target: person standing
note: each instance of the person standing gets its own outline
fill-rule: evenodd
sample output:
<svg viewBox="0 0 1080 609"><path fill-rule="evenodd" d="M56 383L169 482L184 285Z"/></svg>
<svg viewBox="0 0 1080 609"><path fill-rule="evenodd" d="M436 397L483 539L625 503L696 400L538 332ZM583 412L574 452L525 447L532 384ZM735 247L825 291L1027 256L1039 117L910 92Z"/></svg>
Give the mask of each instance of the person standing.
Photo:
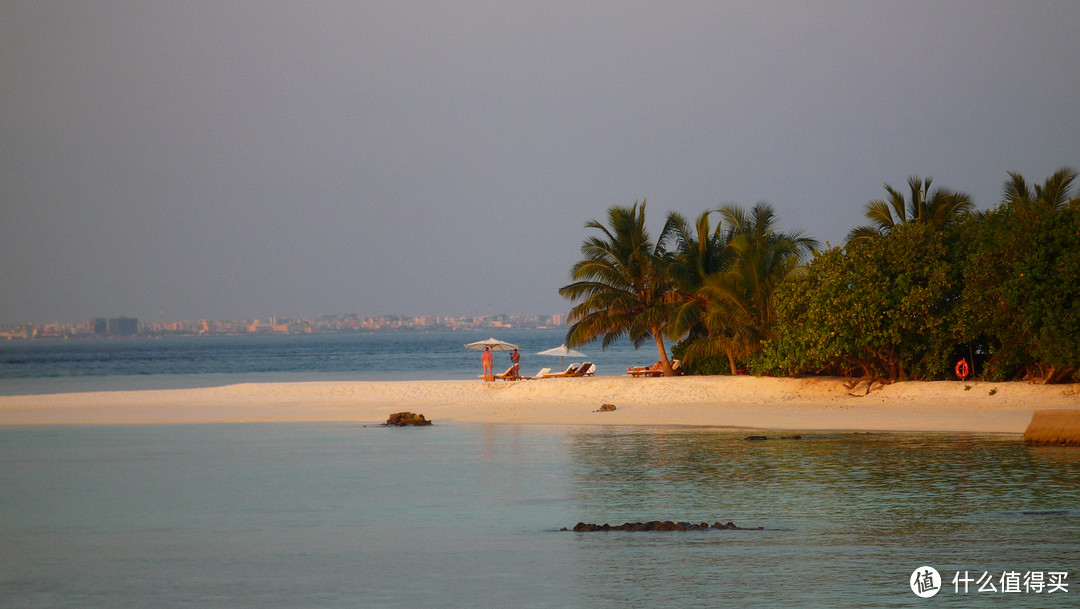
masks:
<svg viewBox="0 0 1080 609"><path fill-rule="evenodd" d="M510 359L512 363L510 377L514 379L518 378L520 375L520 354L516 348L512 350L510 355Z"/></svg>
<svg viewBox="0 0 1080 609"><path fill-rule="evenodd" d="M483 373L485 381L492 381L494 380L492 356L490 347L485 347L484 351L481 358L482 362Z"/></svg>

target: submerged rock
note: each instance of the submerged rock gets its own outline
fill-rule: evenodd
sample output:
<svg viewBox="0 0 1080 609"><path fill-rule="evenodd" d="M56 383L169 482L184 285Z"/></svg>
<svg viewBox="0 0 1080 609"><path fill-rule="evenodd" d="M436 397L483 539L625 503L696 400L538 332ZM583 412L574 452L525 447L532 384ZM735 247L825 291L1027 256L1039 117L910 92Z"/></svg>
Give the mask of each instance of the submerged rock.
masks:
<svg viewBox="0 0 1080 609"><path fill-rule="evenodd" d="M663 521L651 521L645 522L625 523L621 525L597 524L580 522L571 529L561 528L562 531L586 532L609 531L630 531L634 532L655 531L694 531L717 530L763 530L763 527L747 529L737 526L732 522L723 523L717 522L711 525L706 522L698 523Z"/></svg>
<svg viewBox="0 0 1080 609"><path fill-rule="evenodd" d="M387 426L423 426L432 425L431 421L426 419L423 414L417 414L410 412L398 412L390 415L385 424Z"/></svg>

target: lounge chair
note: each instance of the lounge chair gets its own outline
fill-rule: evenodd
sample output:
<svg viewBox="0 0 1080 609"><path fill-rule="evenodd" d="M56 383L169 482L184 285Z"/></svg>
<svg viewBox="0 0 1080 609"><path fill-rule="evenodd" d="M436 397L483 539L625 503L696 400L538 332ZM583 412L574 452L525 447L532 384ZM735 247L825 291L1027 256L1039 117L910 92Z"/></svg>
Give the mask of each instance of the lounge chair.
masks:
<svg viewBox="0 0 1080 609"><path fill-rule="evenodd" d="M662 364L657 362L648 367L628 367L627 373L635 378L642 377L659 377L664 375ZM683 374L680 368L681 362L678 358L670 361L672 369L677 376Z"/></svg>
<svg viewBox="0 0 1080 609"><path fill-rule="evenodd" d="M590 376L595 374L596 367L594 363L588 362L584 362L571 376L575 377Z"/></svg>
<svg viewBox="0 0 1080 609"><path fill-rule="evenodd" d="M519 367L517 364L513 364L504 373L492 375L494 379L505 380L516 380L522 378L519 374ZM485 379L484 375L478 375L478 378Z"/></svg>
<svg viewBox="0 0 1080 609"><path fill-rule="evenodd" d="M512 364L504 373L495 375L494 378L501 380L518 380L522 378L519 373L519 364Z"/></svg>
<svg viewBox="0 0 1080 609"><path fill-rule="evenodd" d="M529 377L521 377L527 379L540 379L545 378L545 376L551 372L551 368L545 367L538 371L535 376Z"/></svg>
<svg viewBox="0 0 1080 609"><path fill-rule="evenodd" d="M627 373L635 378L642 377L651 377L664 375L662 365L659 361L648 367L627 367Z"/></svg>
<svg viewBox="0 0 1080 609"><path fill-rule="evenodd" d="M573 376L581 366L579 364L573 363L566 368L563 372L557 373L548 373L543 375L542 378L553 378L568 377Z"/></svg>

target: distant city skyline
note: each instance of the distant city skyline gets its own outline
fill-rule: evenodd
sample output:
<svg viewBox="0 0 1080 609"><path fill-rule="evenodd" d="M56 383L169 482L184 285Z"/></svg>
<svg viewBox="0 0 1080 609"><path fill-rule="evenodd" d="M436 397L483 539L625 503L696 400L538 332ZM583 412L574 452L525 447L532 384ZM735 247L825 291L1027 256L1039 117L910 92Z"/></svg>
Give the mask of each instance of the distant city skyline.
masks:
<svg viewBox="0 0 1080 609"><path fill-rule="evenodd" d="M835 0L673 3L637 0L581 2L298 2L294 0L148 2L0 1L0 261L0 319L38 323L122 314L141 319L236 319L257 311L317 315L321 312L445 312L568 311L560 295L593 219L604 221L607 207L648 200L648 223L655 236L669 211L690 217L732 201L748 208L763 200L774 204L780 226L835 245L862 223L865 202L885 196L884 182L901 188L909 175L932 176L936 185L969 192L979 210L996 206L1009 170L1037 183L1064 165L1080 169L1080 35L1080 2L990 0L866 2Z"/></svg>
<svg viewBox="0 0 1080 609"><path fill-rule="evenodd" d="M436 329L463 330L510 328L519 329L561 327L567 317L563 314L537 314L457 315L453 316L433 315L416 316L392 314L369 316L348 313L344 314L323 314L313 317L281 316L253 317L230 320L216 320L205 318L166 321L160 320L141 320L132 317L92 318L80 322L58 321L45 323L7 322L0 321L0 339L31 339L165 335L303 334L333 332L345 332Z"/></svg>

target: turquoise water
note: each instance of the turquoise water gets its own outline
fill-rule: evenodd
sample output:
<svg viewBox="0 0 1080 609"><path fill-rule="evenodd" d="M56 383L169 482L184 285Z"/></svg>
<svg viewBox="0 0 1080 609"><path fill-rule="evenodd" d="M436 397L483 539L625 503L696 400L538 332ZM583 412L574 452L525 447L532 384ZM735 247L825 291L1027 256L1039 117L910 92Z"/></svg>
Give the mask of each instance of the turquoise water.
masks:
<svg viewBox="0 0 1080 609"><path fill-rule="evenodd" d="M802 440L747 442L739 432L718 429L453 425L401 430L345 424L197 425L193 426L0 428L0 607L481 607L903 607L942 603L958 607L1076 607L1080 588L1057 594L954 593L950 582L934 600L918 599L907 586L913 569L931 564L949 581L955 572L1064 571L1073 585L1080 569L1080 450L1024 447L1017 436L881 434L805 434ZM618 522L650 520L726 521L763 531L572 533L557 530L580 522Z"/></svg>

